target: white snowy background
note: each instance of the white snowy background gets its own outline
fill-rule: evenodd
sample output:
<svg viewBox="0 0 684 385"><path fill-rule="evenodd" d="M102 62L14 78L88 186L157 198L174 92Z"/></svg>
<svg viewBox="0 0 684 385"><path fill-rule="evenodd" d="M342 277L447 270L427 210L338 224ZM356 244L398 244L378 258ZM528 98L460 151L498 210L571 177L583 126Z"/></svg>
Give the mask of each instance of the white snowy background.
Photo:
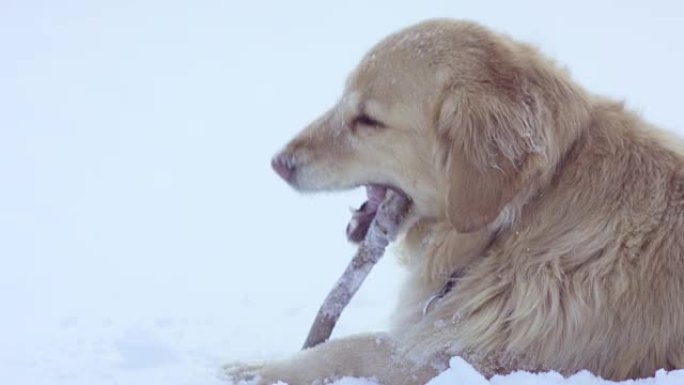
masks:
<svg viewBox="0 0 684 385"><path fill-rule="evenodd" d="M576 79L591 90L624 99L648 119L671 130L684 132L683 98L684 80L684 6L678 1L405 1L386 1L89 0L0 0L0 383L4 385L221 384L216 371L223 362L281 357L300 348L318 306L354 251L343 236L349 210L363 200L360 191L332 195L298 196L270 170L269 159L292 135L336 100L347 74L370 46L398 28L431 17L469 18L537 45L571 69ZM402 273L391 258L382 260L343 316L334 336L384 329ZM492 384L594 384L587 372L569 380L551 374L533 379L519 377L495 378ZM456 358L453 369L432 384L483 384ZM673 371L643 384L684 383L684 374Z"/></svg>

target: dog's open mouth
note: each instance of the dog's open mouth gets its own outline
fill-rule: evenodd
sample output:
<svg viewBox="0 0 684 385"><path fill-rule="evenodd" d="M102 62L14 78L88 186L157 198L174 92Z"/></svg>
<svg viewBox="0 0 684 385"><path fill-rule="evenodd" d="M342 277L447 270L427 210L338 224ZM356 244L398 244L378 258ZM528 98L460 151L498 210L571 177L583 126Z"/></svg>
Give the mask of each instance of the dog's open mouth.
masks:
<svg viewBox="0 0 684 385"><path fill-rule="evenodd" d="M404 192L397 188L385 185L373 184L365 185L367 197L367 201L362 204L359 209L352 210L352 217L346 229L347 237L351 242L358 243L363 241L370 227L371 223L375 217L380 206L386 198L388 191L392 191L408 198Z"/></svg>

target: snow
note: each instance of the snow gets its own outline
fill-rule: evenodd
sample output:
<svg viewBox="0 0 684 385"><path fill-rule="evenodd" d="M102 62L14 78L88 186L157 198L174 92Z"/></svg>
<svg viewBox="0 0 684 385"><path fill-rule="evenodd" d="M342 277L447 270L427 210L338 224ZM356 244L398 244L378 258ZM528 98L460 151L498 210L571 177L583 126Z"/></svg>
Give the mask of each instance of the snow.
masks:
<svg viewBox="0 0 684 385"><path fill-rule="evenodd" d="M684 370L666 372L662 370L657 372L654 378L616 382L608 381L598 378L587 371L583 371L566 378L556 372L532 373L521 371L502 376L494 376L488 381L461 358L455 357L450 360L450 368L433 379L426 385L451 385L455 384L464 385L576 385L604 385L613 384L636 385L672 385L684 383Z"/></svg>
<svg viewBox="0 0 684 385"><path fill-rule="evenodd" d="M587 371L582 371L574 375L565 378L556 372L532 373L521 371L502 376L495 376L488 380L479 373L463 359L459 357L455 357L450 360L450 367L427 383L426 385L546 385L614 385L618 384L629 385L681 385L684 381L684 370L679 370L668 372L660 369L653 378L617 382L609 381L598 378ZM361 379L346 377L332 383L331 385L379 385L371 379ZM280 381L277 385L288 385Z"/></svg>
<svg viewBox="0 0 684 385"><path fill-rule="evenodd" d="M298 350L324 297L355 251L346 241L347 207L358 206L365 198L363 191L305 197L294 192L270 170L270 157L294 134L338 99L345 77L370 46L396 29L432 16L468 17L537 45L571 69L578 82L598 93L623 98L653 123L684 132L680 92L684 87L684 52L679 49L684 28L684 5L672 1L569 2L561 4L543 1L489 2L354 0L333 3L313 1L133 0L69 1L3 0L0 4L0 305L0 382L4 385L225 384L216 373L223 363L280 358ZM385 329L403 273L388 256L380 261L338 322L332 337ZM465 381L460 364L433 381ZM653 384L681 382L680 372L655 377ZM587 373L566 380L567 384L593 384ZM491 379L495 385L523 375ZM360 384L361 380L345 379L345 384Z"/></svg>

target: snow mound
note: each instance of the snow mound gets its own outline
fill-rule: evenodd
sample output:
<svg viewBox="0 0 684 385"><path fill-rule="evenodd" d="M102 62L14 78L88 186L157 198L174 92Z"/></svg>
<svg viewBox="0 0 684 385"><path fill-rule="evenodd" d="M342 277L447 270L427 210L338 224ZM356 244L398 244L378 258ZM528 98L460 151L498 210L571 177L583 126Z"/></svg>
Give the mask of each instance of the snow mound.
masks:
<svg viewBox="0 0 684 385"><path fill-rule="evenodd" d="M678 370L667 372L663 370L657 371L654 377L636 380L630 380L618 382L605 380L595 376L587 371L582 371L566 378L556 372L533 373L521 371L502 376L495 376L488 381L471 366L460 357L453 357L450 362L450 368L430 381L427 385L451 385L455 384L464 385L609 385L679 385L684 384L684 370Z"/></svg>
<svg viewBox="0 0 684 385"><path fill-rule="evenodd" d="M604 380L595 376L586 370L566 378L556 372L534 373L521 371L502 376L495 376L488 380L460 357L453 357L450 361L450 368L429 381L426 385L558 385L679 385L684 384L684 369L667 372L663 370L659 370L654 377L636 380L630 380L619 382ZM346 377L334 382L330 385L381 385L371 380ZM288 385L280 382L275 385Z"/></svg>

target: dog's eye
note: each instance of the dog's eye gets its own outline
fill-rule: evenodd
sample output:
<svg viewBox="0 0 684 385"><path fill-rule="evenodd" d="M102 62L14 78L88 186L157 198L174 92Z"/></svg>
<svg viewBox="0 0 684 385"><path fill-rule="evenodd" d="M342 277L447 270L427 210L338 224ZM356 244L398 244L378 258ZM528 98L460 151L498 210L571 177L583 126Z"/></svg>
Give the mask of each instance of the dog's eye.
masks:
<svg viewBox="0 0 684 385"><path fill-rule="evenodd" d="M384 124L377 120L372 118L365 114L362 114L353 119L353 126L360 126L358 125L376 128L384 128L385 126Z"/></svg>

